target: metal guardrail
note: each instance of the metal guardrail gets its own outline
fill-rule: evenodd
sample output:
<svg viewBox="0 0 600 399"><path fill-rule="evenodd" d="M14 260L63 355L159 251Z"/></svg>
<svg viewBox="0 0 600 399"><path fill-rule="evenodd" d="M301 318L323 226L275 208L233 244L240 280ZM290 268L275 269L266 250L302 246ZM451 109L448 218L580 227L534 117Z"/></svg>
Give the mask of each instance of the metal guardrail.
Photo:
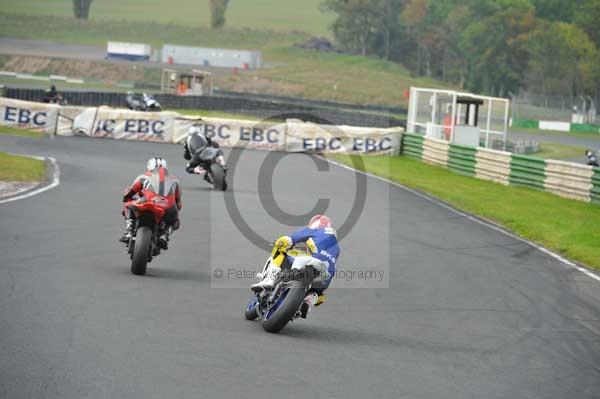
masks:
<svg viewBox="0 0 600 399"><path fill-rule="evenodd" d="M477 151L476 148L461 146L460 145L450 144L449 147L449 153L448 166L451 171L470 176L475 176L476 162L476 155Z"/></svg>
<svg viewBox="0 0 600 399"><path fill-rule="evenodd" d="M346 125L364 127L388 127L405 126L405 121L388 115L325 107L314 104L292 103L245 98L240 98L214 95L210 96L181 96L166 94L156 94L155 98L164 108L179 109L193 109L224 112L250 116L263 119L282 115L286 118L293 118L323 124ZM90 106L97 106L106 105L114 107L126 107L125 98L125 93L106 92L62 91L62 95L71 105ZM36 89L6 88L6 97L30 101L41 101L45 94L44 90Z"/></svg>
<svg viewBox="0 0 600 399"><path fill-rule="evenodd" d="M594 168L594 174L592 178L593 188L592 186L591 194L591 198L593 202L597 202L600 203L600 168Z"/></svg>
<svg viewBox="0 0 600 399"><path fill-rule="evenodd" d="M298 104L308 106L324 107L349 110L370 111L384 113L407 114L408 109L403 107L368 104L358 104L325 100L318 100L294 97L272 95L268 94L256 93L240 92L217 89L213 92L219 95L229 97L254 99L266 101L276 101L291 104Z"/></svg>
<svg viewBox="0 0 600 399"><path fill-rule="evenodd" d="M402 133L401 154L416 158L428 163L445 167L454 172L506 185L513 185L538 189L567 198L588 202L600 203L600 169L576 163L554 160L547 160L535 157L488 149L481 147L474 148L451 144L446 141L428 138L421 135Z"/></svg>

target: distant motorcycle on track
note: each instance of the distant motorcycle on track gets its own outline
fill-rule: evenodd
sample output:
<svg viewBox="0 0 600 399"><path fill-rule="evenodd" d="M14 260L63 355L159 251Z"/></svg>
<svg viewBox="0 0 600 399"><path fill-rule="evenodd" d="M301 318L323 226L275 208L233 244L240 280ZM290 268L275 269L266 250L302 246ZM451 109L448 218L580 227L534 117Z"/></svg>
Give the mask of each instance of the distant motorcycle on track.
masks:
<svg viewBox="0 0 600 399"><path fill-rule="evenodd" d="M203 170L206 175L206 181L213 185L214 188L220 191L226 191L228 186L226 179L226 172L227 168L221 150L211 147L205 147L197 156L200 160L207 167Z"/></svg>
<svg viewBox="0 0 600 399"><path fill-rule="evenodd" d="M309 255L300 249L291 249L284 253L279 248L275 248L265 263L262 274L266 273L271 262L279 256L285 255L285 259L281 267L282 272L272 290L264 289L257 291L251 298L245 309L244 314L247 320L259 320L266 331L274 333L281 331L289 322L302 316L301 307L318 273L312 266L307 266L301 270L292 270L287 255L294 257Z"/></svg>
<svg viewBox="0 0 600 399"><path fill-rule="evenodd" d="M217 144L199 132L197 126L192 126L189 131L184 143L184 158L190 161L186 168L186 172L198 175L203 176L205 181L213 185L214 188L220 191L226 191L228 186L226 181L227 167L223 153Z"/></svg>
<svg viewBox="0 0 600 399"><path fill-rule="evenodd" d="M599 167L599 160L600 156L599 151L587 150L586 151L586 155L588 159L587 165L593 166L595 167Z"/></svg>
<svg viewBox="0 0 600 399"><path fill-rule="evenodd" d="M146 93L138 94L132 92L128 92L126 98L126 102L129 109L137 111L146 111L157 112L161 111L161 105L155 99L153 96Z"/></svg>

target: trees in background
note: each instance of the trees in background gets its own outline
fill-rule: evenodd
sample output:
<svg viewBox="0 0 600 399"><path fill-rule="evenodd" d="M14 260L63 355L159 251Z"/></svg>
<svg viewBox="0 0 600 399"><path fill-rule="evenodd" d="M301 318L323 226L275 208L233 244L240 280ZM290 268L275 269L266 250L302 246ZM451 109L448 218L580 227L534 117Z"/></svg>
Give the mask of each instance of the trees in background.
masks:
<svg viewBox="0 0 600 399"><path fill-rule="evenodd" d="M585 94L600 95L600 31L597 27L600 16L600 0L333 0L323 0L323 9L338 15L331 28L340 47L352 53L377 56L403 63L416 75L434 77L470 90L503 96L526 89L543 94L555 94L573 96Z"/></svg>
<svg viewBox="0 0 600 399"><path fill-rule="evenodd" d="M88 19L90 10L91 4L93 0L73 0L73 8L74 16L79 19Z"/></svg>
<svg viewBox="0 0 600 399"><path fill-rule="evenodd" d="M528 45L529 57L526 84L530 89L545 95L568 95L573 97L586 92L590 88L594 86L595 74L595 65L598 60L598 53L595 45L584 31L576 26L563 22L554 22L542 21L532 33Z"/></svg>
<svg viewBox="0 0 600 399"><path fill-rule="evenodd" d="M402 0L324 0L322 4L322 10L336 13L338 17L331 27L337 40L345 50L363 55L377 54L385 58L390 58L392 37L398 24L398 13Z"/></svg>
<svg viewBox="0 0 600 399"><path fill-rule="evenodd" d="M221 28L225 26L226 19L225 17L228 4L230 0L210 0L209 2L211 17L211 27L214 29Z"/></svg>

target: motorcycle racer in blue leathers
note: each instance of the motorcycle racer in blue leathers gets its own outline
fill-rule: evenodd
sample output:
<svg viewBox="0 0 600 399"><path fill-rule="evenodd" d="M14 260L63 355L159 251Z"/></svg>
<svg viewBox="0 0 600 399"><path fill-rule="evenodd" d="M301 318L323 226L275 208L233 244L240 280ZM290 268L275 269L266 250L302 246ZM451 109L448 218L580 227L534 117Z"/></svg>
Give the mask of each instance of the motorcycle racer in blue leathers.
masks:
<svg viewBox="0 0 600 399"><path fill-rule="evenodd" d="M268 268L260 275L261 281L251 286L253 292L273 288L281 271L281 266L285 257L290 264L292 269L301 270L308 266L312 266L320 275L314 280L310 291L301 307L302 317L306 317L308 310L323 303L326 298L324 292L330 284L336 270L336 265L340 252L336 232L332 225L330 218L324 215L315 215L310 220L307 226L288 236L280 236L275 243L275 249L281 249L279 259L275 258ZM304 243L310 254L306 256L295 256L285 255L286 250L299 243Z"/></svg>

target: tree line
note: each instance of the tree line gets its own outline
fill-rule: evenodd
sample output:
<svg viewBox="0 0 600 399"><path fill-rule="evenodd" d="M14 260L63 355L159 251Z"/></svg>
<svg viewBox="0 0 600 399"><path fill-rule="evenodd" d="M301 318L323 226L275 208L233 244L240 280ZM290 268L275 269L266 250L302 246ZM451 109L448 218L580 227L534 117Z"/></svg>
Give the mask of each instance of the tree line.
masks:
<svg viewBox="0 0 600 399"><path fill-rule="evenodd" d="M468 90L502 96L525 90L539 94L570 96L591 95L600 99L600 28L596 27L600 19L600 0L323 0L320 10L336 14L331 28L337 45L346 52L369 56L375 56L402 63L415 75L435 78ZM209 0L211 26L218 29L225 25L225 16L230 0ZM87 20L93 0L73 0L74 16Z"/></svg>
<svg viewBox="0 0 600 399"><path fill-rule="evenodd" d="M331 28L338 46L348 52L379 57L403 63L414 75L436 78L468 90L502 96L525 90L539 94L568 96L591 95L597 97L600 93L600 30L597 25L600 20L600 0L323 0L322 11L335 13L336 18Z"/></svg>

